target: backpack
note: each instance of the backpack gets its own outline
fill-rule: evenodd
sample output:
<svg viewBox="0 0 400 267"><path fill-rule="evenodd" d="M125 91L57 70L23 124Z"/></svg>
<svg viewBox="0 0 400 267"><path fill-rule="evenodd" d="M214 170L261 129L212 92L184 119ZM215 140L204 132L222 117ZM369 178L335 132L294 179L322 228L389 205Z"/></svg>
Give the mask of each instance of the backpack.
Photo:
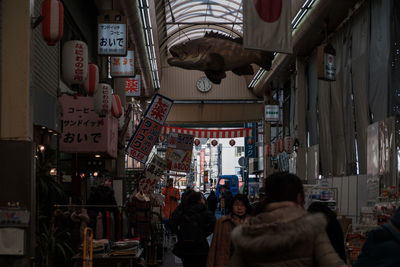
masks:
<svg viewBox="0 0 400 267"><path fill-rule="evenodd" d="M183 214L179 223L177 231L178 241L173 250L174 254L179 257L191 255L207 254L208 248L208 244L204 233L202 228L201 215L195 213L193 214Z"/></svg>

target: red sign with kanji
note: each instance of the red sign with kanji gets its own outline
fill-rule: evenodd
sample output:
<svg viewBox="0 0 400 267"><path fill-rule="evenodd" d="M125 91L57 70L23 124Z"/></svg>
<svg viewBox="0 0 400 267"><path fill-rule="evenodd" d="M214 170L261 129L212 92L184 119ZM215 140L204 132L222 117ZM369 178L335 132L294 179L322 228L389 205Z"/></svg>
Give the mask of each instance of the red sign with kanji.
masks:
<svg viewBox="0 0 400 267"><path fill-rule="evenodd" d="M150 153L152 148L158 139L162 129L162 127L168 115L169 111L172 106L173 102L172 100L163 96L159 94L156 94L153 99L143 118L131 139L128 144L126 148L126 153L133 158L145 164Z"/></svg>

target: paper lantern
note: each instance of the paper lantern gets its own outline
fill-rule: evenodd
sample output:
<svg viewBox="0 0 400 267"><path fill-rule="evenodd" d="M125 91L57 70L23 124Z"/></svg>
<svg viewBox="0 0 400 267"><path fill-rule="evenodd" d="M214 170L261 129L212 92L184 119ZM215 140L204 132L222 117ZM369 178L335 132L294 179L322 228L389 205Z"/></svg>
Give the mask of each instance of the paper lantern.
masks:
<svg viewBox="0 0 400 267"><path fill-rule="evenodd" d="M217 140L212 140L211 144L214 146L216 146L218 144Z"/></svg>
<svg viewBox="0 0 400 267"><path fill-rule="evenodd" d="M197 147L200 143L200 140L199 139L195 139L194 142L194 143Z"/></svg>
<svg viewBox="0 0 400 267"><path fill-rule="evenodd" d="M234 146L235 144L235 140L233 139L232 138L229 142L230 146Z"/></svg>
<svg viewBox="0 0 400 267"><path fill-rule="evenodd" d="M276 157L278 153L277 148L277 144L275 143L271 143L271 150L270 148L271 157Z"/></svg>
<svg viewBox="0 0 400 267"><path fill-rule="evenodd" d="M64 43L62 51L62 69L64 81L68 84L83 84L87 77L88 73L88 49L86 43L78 40L72 40Z"/></svg>
<svg viewBox="0 0 400 267"><path fill-rule="evenodd" d="M277 149L279 153L282 153L284 150L284 144L283 139L278 139L277 144Z"/></svg>
<svg viewBox="0 0 400 267"><path fill-rule="evenodd" d="M53 46L59 41L60 41L63 35L63 30L64 12L63 5L60 1L56 0L43 0L41 7L41 14L44 18L41 24L41 29L42 37L46 42L49 46Z"/></svg>
<svg viewBox="0 0 400 267"><path fill-rule="evenodd" d="M118 129L121 131L123 129L125 122L125 112L122 108L122 113L118 120Z"/></svg>
<svg viewBox="0 0 400 267"><path fill-rule="evenodd" d="M96 91L97 91L99 82L99 70L97 65L93 63L89 63L88 70L88 74L86 79L84 82L84 89L86 93L90 96L93 96Z"/></svg>
<svg viewBox="0 0 400 267"><path fill-rule="evenodd" d="M291 136L286 136L284 139L284 148L287 153L291 153L292 151L292 145L293 147L292 143L293 144Z"/></svg>
<svg viewBox="0 0 400 267"><path fill-rule="evenodd" d="M99 116L103 117L107 115L110 112L112 103L112 89L110 85L102 83L101 84L100 82L99 87L94 96L94 110Z"/></svg>
<svg viewBox="0 0 400 267"><path fill-rule="evenodd" d="M249 146L250 145L253 145L254 141L255 140L251 137L250 137L247 142Z"/></svg>
<svg viewBox="0 0 400 267"><path fill-rule="evenodd" d="M119 96L117 94L113 94L112 97L112 103L111 112L114 117L117 118L121 117L123 110Z"/></svg>

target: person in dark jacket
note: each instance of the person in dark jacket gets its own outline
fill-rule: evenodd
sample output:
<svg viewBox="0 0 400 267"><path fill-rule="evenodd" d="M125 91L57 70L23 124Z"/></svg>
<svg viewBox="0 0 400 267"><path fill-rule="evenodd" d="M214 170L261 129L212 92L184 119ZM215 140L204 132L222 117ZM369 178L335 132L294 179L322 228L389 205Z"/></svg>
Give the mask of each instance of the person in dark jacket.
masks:
<svg viewBox="0 0 400 267"><path fill-rule="evenodd" d="M325 203L319 202L314 202L308 207L308 212L313 213L320 213L324 214L327 220L327 224L326 231L329 239L333 247L343 261L346 263L346 257L343 231L341 227L339 222L336 217L337 217L336 213L331 210Z"/></svg>
<svg viewBox="0 0 400 267"><path fill-rule="evenodd" d="M215 211L217 207L217 201L218 203L217 198L215 193L212 189L210 193L210 194L207 199L207 206L209 210L213 214L215 214Z"/></svg>
<svg viewBox="0 0 400 267"><path fill-rule="evenodd" d="M178 235L178 242L174 245L173 253L177 256L182 259L183 265L185 267L203 267L205 266L209 249L207 238L213 231L216 220L215 216L207 209L204 197L201 192L191 192L185 199L183 205L180 205L170 217L169 226L172 232Z"/></svg>
<svg viewBox="0 0 400 267"><path fill-rule="evenodd" d="M391 267L400 266L400 208L398 208L395 214L388 223L383 225L377 229L370 232L367 239L357 260L353 265L353 267Z"/></svg>

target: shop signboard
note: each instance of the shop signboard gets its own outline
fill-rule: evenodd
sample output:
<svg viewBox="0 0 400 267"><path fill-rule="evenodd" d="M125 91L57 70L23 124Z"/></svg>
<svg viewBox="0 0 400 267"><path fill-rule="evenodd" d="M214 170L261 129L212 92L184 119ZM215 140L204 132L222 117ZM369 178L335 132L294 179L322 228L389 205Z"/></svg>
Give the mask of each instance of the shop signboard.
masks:
<svg viewBox="0 0 400 267"><path fill-rule="evenodd" d="M126 148L126 152L129 156L142 163L146 163L149 154L151 150L154 145L158 140L160 134L164 123L173 104L173 100L159 94L156 94L153 99L150 105L146 111L144 117L141 121L135 132L131 138Z"/></svg>
<svg viewBox="0 0 400 267"><path fill-rule="evenodd" d="M139 187L141 191L145 194L149 195L154 193L154 189L156 184L158 184L165 170L167 165L166 160L156 155L154 155L150 162L147 166L145 171L146 175L146 178L140 180L139 183Z"/></svg>
<svg viewBox="0 0 400 267"><path fill-rule="evenodd" d="M268 122L279 122L280 118L279 111L280 110L279 105L265 105L265 121Z"/></svg>
<svg viewBox="0 0 400 267"><path fill-rule="evenodd" d="M59 99L62 109L61 126L60 151L68 153L105 153L116 159L117 153L118 125L118 120L109 114L104 117L100 117L95 113L93 103L93 97L70 96L62 95Z"/></svg>
<svg viewBox="0 0 400 267"><path fill-rule="evenodd" d="M110 73L112 77L130 77L135 76L134 59L134 51L132 50L128 50L127 55L124 57L111 57L111 69Z"/></svg>
<svg viewBox="0 0 400 267"><path fill-rule="evenodd" d="M320 79L328 81L335 81L336 79L336 71L335 58L336 52L334 48L329 44L325 45L322 45L317 48L317 52L318 72L318 79Z"/></svg>
<svg viewBox="0 0 400 267"><path fill-rule="evenodd" d="M254 123L250 123L246 125L246 127L251 126L252 128L252 136L248 137L245 137L245 157L250 158L254 158L257 156L256 153L256 139L255 141L256 135L256 124Z"/></svg>
<svg viewBox="0 0 400 267"><path fill-rule="evenodd" d="M134 97L139 96L140 96L141 91L140 88L140 75L136 75L135 77L126 78L125 81L125 92L126 96Z"/></svg>
<svg viewBox="0 0 400 267"><path fill-rule="evenodd" d="M108 11L108 12L98 17L98 55L124 56L126 56L127 52L127 34L126 17L121 15L115 11Z"/></svg>
<svg viewBox="0 0 400 267"><path fill-rule="evenodd" d="M191 162L194 137L193 135L184 134L172 132L168 136L168 141L166 155L167 164L167 168L170 170L189 173L190 169Z"/></svg>

